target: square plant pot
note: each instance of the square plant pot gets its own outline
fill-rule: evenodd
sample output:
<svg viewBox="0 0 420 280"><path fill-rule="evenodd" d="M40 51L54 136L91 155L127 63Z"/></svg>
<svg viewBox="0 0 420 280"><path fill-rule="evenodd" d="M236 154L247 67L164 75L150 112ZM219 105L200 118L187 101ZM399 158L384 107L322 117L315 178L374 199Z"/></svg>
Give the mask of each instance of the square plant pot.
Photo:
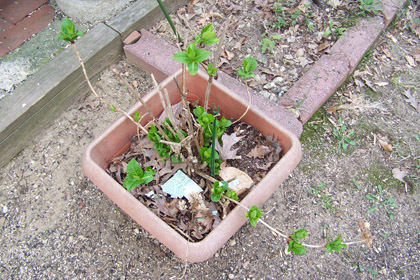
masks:
<svg viewBox="0 0 420 280"><path fill-rule="evenodd" d="M207 260L215 254L247 221L245 217L246 210L237 206L203 240L194 243L188 241L134 197L109 175L105 171L112 159L128 151L130 144L130 137L136 134L136 126L127 117L122 117L113 124L101 135L94 140L87 148L83 156L82 163L83 170L87 177L124 211L140 225L182 259L191 262L199 262ZM300 143L296 136L272 120L266 117L263 112L252 106L242 120L257 129L263 134L273 136L282 146L282 157L259 183L253 187L249 193L242 199L241 203L249 208L254 205L261 206L272 194L288 176L297 165L301 157L301 148ZM221 114L228 119L238 119L245 111L248 104L237 95L221 84L216 81L213 84L209 104L220 105ZM200 72L193 76L186 74L186 86L188 94L203 104L207 83L207 74ZM174 79L181 85L182 76L181 69L173 75L164 80L160 85L168 90L172 105L180 101L180 95ZM159 116L163 110L157 91L153 89L144 99L155 116ZM142 105L138 102L127 112L132 115L137 111L143 116L146 112ZM150 120L145 117L141 120L144 124Z"/></svg>

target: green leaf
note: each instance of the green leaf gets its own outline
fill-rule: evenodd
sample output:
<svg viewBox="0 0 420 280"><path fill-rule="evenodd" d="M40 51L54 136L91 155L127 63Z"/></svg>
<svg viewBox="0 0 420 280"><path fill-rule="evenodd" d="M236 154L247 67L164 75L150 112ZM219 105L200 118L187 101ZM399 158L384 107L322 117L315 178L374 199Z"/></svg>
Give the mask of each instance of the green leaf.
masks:
<svg viewBox="0 0 420 280"><path fill-rule="evenodd" d="M61 26L61 32L58 36L59 41L61 39L73 43L77 38L78 37L83 35L83 32L82 32L78 30L76 31L74 23L70 20L70 19L66 18L62 21Z"/></svg>
<svg viewBox="0 0 420 280"><path fill-rule="evenodd" d="M139 122L140 120L140 114L137 110L134 115L134 118L135 122Z"/></svg>
<svg viewBox="0 0 420 280"><path fill-rule="evenodd" d="M327 252L332 253L333 251L337 251L338 252L342 250L342 248L347 248L347 246L346 244L342 244L341 234L333 241L328 243L326 247Z"/></svg>
<svg viewBox="0 0 420 280"><path fill-rule="evenodd" d="M262 217L264 213L263 212L261 209L254 205L249 210L245 215L249 220L251 225L255 227L257 225L258 221L258 219Z"/></svg>
<svg viewBox="0 0 420 280"><path fill-rule="evenodd" d="M191 75L195 75L198 71L198 63L196 62L191 62L187 64L187 66L188 70Z"/></svg>
<svg viewBox="0 0 420 280"><path fill-rule="evenodd" d="M237 201L238 200L239 200L238 196L235 190L227 189L225 193L226 196L232 199Z"/></svg>
<svg viewBox="0 0 420 280"><path fill-rule="evenodd" d="M216 34L213 30L213 24L210 24L208 25L202 29L200 36L196 36L196 42L197 44L201 43L207 45L215 44L219 42L219 39Z"/></svg>
<svg viewBox="0 0 420 280"><path fill-rule="evenodd" d="M111 111L116 112L117 112L117 111L114 105L111 104L110 107Z"/></svg>
<svg viewBox="0 0 420 280"><path fill-rule="evenodd" d="M129 191L133 189L143 183L143 172L138 162L133 158L128 164L127 167L127 175L125 179L124 178L124 182L123 186Z"/></svg>
<svg viewBox="0 0 420 280"><path fill-rule="evenodd" d="M198 118L204 113L204 108L201 106L196 106L193 111L194 115Z"/></svg>
<svg viewBox="0 0 420 280"><path fill-rule="evenodd" d="M307 237L307 230L305 229L300 229L296 231L291 235L291 238L296 240L303 239L306 237Z"/></svg>
<svg viewBox="0 0 420 280"><path fill-rule="evenodd" d="M155 170L150 167L146 167L146 169L144 173L142 179L143 177L143 183L146 184L150 183L154 178L155 173L156 175L156 170Z"/></svg>
<svg viewBox="0 0 420 280"><path fill-rule="evenodd" d="M211 191L211 200L214 202L218 202L221 198L224 193L227 189L228 187L228 183L225 181L216 181L215 183L214 181L213 187Z"/></svg>
<svg viewBox="0 0 420 280"><path fill-rule="evenodd" d="M303 255L301 254L306 254L306 249L302 244L302 243L297 242L293 240L290 240L289 242L288 251L296 254Z"/></svg>
<svg viewBox="0 0 420 280"><path fill-rule="evenodd" d="M191 59L188 54L184 51L180 51L180 52L174 54L173 58L178 61L182 63L190 63L191 61Z"/></svg>
<svg viewBox="0 0 420 280"><path fill-rule="evenodd" d="M238 74L243 78L245 79L251 77L255 77L255 75L253 73L257 66L257 62L254 58L250 57L248 57L244 59L243 63L243 67L237 70Z"/></svg>
<svg viewBox="0 0 420 280"><path fill-rule="evenodd" d="M215 75L216 77L216 74L219 68L215 67L213 67L212 63L209 63L207 70L208 74L214 77Z"/></svg>
<svg viewBox="0 0 420 280"><path fill-rule="evenodd" d="M203 61L207 59L211 54L211 52L203 49L197 49L195 57L195 62L197 62L198 63Z"/></svg>

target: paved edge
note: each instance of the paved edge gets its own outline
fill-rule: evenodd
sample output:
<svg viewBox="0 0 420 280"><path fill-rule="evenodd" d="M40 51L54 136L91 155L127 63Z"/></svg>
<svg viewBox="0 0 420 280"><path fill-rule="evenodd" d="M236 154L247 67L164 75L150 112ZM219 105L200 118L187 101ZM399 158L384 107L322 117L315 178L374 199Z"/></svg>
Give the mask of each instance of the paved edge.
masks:
<svg viewBox="0 0 420 280"><path fill-rule="evenodd" d="M4 165L22 150L40 131L57 117L76 100L88 94L88 88L86 84L79 64L72 48L70 46L37 72L30 77L13 91L13 95L8 95L0 100L0 168ZM88 73L92 80L107 67L118 60L123 53L122 49L123 45L122 40L124 36L141 27L150 27L164 17L155 0L142 0L135 3L105 24L101 23L96 26L84 36L78 40L76 44L85 62ZM170 12L187 3L187 0L167 0L163 2Z"/></svg>

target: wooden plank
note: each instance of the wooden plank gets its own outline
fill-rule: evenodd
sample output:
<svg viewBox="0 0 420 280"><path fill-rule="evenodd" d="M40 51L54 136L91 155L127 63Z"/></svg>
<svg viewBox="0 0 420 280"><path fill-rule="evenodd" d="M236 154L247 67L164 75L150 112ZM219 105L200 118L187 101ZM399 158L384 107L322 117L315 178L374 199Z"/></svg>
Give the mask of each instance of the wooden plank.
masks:
<svg viewBox="0 0 420 280"><path fill-rule="evenodd" d="M114 18L106 24L110 27L121 34L122 38L126 37L132 32L136 30L140 30L142 28L149 28L151 27L160 20L164 18L163 14L158 5L156 0L141 0L143 1L138 1L130 6L129 8L124 10L120 15ZM169 13L177 9L181 6L186 4L189 0L166 0L163 2Z"/></svg>
<svg viewBox="0 0 420 280"><path fill-rule="evenodd" d="M82 96L89 91L73 48L68 48L25 82L13 92L13 96L8 96L0 101L0 167L12 158L44 127L61 113L76 98ZM88 73L90 77L97 75L106 67L118 60L122 52L122 43L119 34L103 24L99 24L77 42L77 46L85 62Z"/></svg>

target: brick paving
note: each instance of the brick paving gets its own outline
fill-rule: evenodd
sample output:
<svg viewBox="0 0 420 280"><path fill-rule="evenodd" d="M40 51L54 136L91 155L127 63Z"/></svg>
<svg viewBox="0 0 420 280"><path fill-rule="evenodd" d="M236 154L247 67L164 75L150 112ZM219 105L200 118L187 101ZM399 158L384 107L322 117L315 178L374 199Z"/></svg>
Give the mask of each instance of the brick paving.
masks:
<svg viewBox="0 0 420 280"><path fill-rule="evenodd" d="M48 4L49 0L2 0L0 3L0 57L2 57L22 44L33 35L38 33L47 26L53 20L55 12L53 8Z"/></svg>

